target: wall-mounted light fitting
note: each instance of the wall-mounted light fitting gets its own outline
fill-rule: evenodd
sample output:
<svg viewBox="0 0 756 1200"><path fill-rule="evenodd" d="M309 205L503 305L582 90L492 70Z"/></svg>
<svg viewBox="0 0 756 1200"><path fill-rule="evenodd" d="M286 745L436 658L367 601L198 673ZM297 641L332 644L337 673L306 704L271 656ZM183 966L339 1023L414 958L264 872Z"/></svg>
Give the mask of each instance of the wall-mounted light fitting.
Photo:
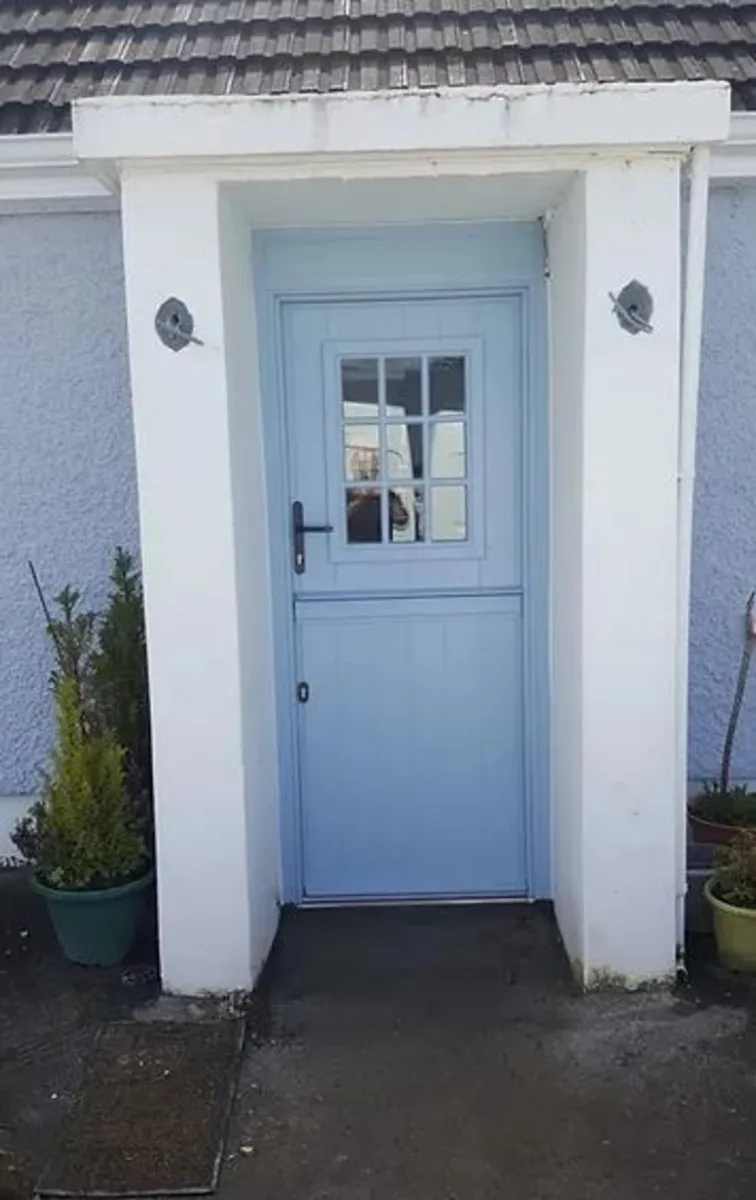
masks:
<svg viewBox="0 0 756 1200"><path fill-rule="evenodd" d="M202 341L193 335L194 327L193 316L184 302L175 297L169 297L159 305L155 318L155 329L162 343L168 348L176 352L184 348L191 343L202 346Z"/></svg>
<svg viewBox="0 0 756 1200"><path fill-rule="evenodd" d="M627 332L634 335L641 332L652 333L651 317L653 313L653 299L648 288L637 280L632 280L624 286L618 294L609 293L609 298L612 303L612 308L622 329Z"/></svg>

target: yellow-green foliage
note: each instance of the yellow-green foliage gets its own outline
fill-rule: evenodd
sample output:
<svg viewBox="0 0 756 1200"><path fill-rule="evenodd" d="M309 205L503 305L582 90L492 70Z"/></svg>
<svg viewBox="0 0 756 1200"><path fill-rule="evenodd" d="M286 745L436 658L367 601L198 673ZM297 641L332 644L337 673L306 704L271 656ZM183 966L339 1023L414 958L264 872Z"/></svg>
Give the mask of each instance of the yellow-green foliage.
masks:
<svg viewBox="0 0 756 1200"><path fill-rule="evenodd" d="M55 681L57 739L43 796L17 829L13 839L23 856L31 862L42 881L56 888L77 890L111 886L136 877L145 865L145 845L126 795L123 760L124 752L108 734L95 734L87 729L77 679L64 674Z"/></svg>
<svg viewBox="0 0 756 1200"><path fill-rule="evenodd" d="M735 907L756 911L756 832L752 829L742 829L730 844L718 847L713 878L713 892L716 897Z"/></svg>

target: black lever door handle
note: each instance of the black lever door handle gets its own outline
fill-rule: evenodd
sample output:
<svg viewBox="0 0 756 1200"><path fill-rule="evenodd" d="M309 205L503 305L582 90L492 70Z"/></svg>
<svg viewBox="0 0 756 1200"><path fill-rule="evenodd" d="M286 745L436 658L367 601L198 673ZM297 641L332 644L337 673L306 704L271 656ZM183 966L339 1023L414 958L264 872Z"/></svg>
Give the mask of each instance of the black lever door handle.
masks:
<svg viewBox="0 0 756 1200"><path fill-rule="evenodd" d="M305 524L303 506L301 501L295 501L292 505L292 539L293 565L295 573L302 574L306 568L305 541L305 534L312 533L332 533L335 527L330 524L317 524L311 525Z"/></svg>

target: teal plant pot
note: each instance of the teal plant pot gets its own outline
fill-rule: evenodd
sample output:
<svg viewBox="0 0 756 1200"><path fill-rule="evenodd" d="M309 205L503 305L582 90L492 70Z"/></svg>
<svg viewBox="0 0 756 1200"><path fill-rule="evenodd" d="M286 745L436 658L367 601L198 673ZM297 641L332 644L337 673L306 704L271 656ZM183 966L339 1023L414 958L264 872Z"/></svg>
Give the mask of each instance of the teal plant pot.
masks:
<svg viewBox="0 0 756 1200"><path fill-rule="evenodd" d="M32 885L35 891L45 899L57 937L66 958L75 963L90 966L114 966L120 964L128 953L134 941L144 906L145 895L154 877L154 872L150 871L142 877L129 883L108 889L85 891L67 891L54 889L33 878Z"/></svg>

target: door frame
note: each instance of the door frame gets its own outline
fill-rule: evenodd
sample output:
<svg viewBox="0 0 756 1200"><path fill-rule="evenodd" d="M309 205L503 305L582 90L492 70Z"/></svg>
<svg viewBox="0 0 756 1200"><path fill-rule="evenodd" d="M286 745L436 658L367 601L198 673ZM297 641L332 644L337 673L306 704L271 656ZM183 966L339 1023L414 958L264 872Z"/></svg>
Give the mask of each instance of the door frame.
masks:
<svg viewBox="0 0 756 1200"><path fill-rule="evenodd" d="M549 484L550 477L546 297L544 277L498 286L349 289L338 287L311 290L274 288L260 256L255 252L256 299L268 510L271 536L271 577L278 744L282 888L282 904L304 905L300 759L296 707L296 651L293 580L290 561L290 483L287 447L287 414L284 315L286 305L362 302L515 299L519 302L522 326L522 421L521 425L523 596L523 774L525 798L526 894L513 899L551 899L548 645L549 641Z"/></svg>

